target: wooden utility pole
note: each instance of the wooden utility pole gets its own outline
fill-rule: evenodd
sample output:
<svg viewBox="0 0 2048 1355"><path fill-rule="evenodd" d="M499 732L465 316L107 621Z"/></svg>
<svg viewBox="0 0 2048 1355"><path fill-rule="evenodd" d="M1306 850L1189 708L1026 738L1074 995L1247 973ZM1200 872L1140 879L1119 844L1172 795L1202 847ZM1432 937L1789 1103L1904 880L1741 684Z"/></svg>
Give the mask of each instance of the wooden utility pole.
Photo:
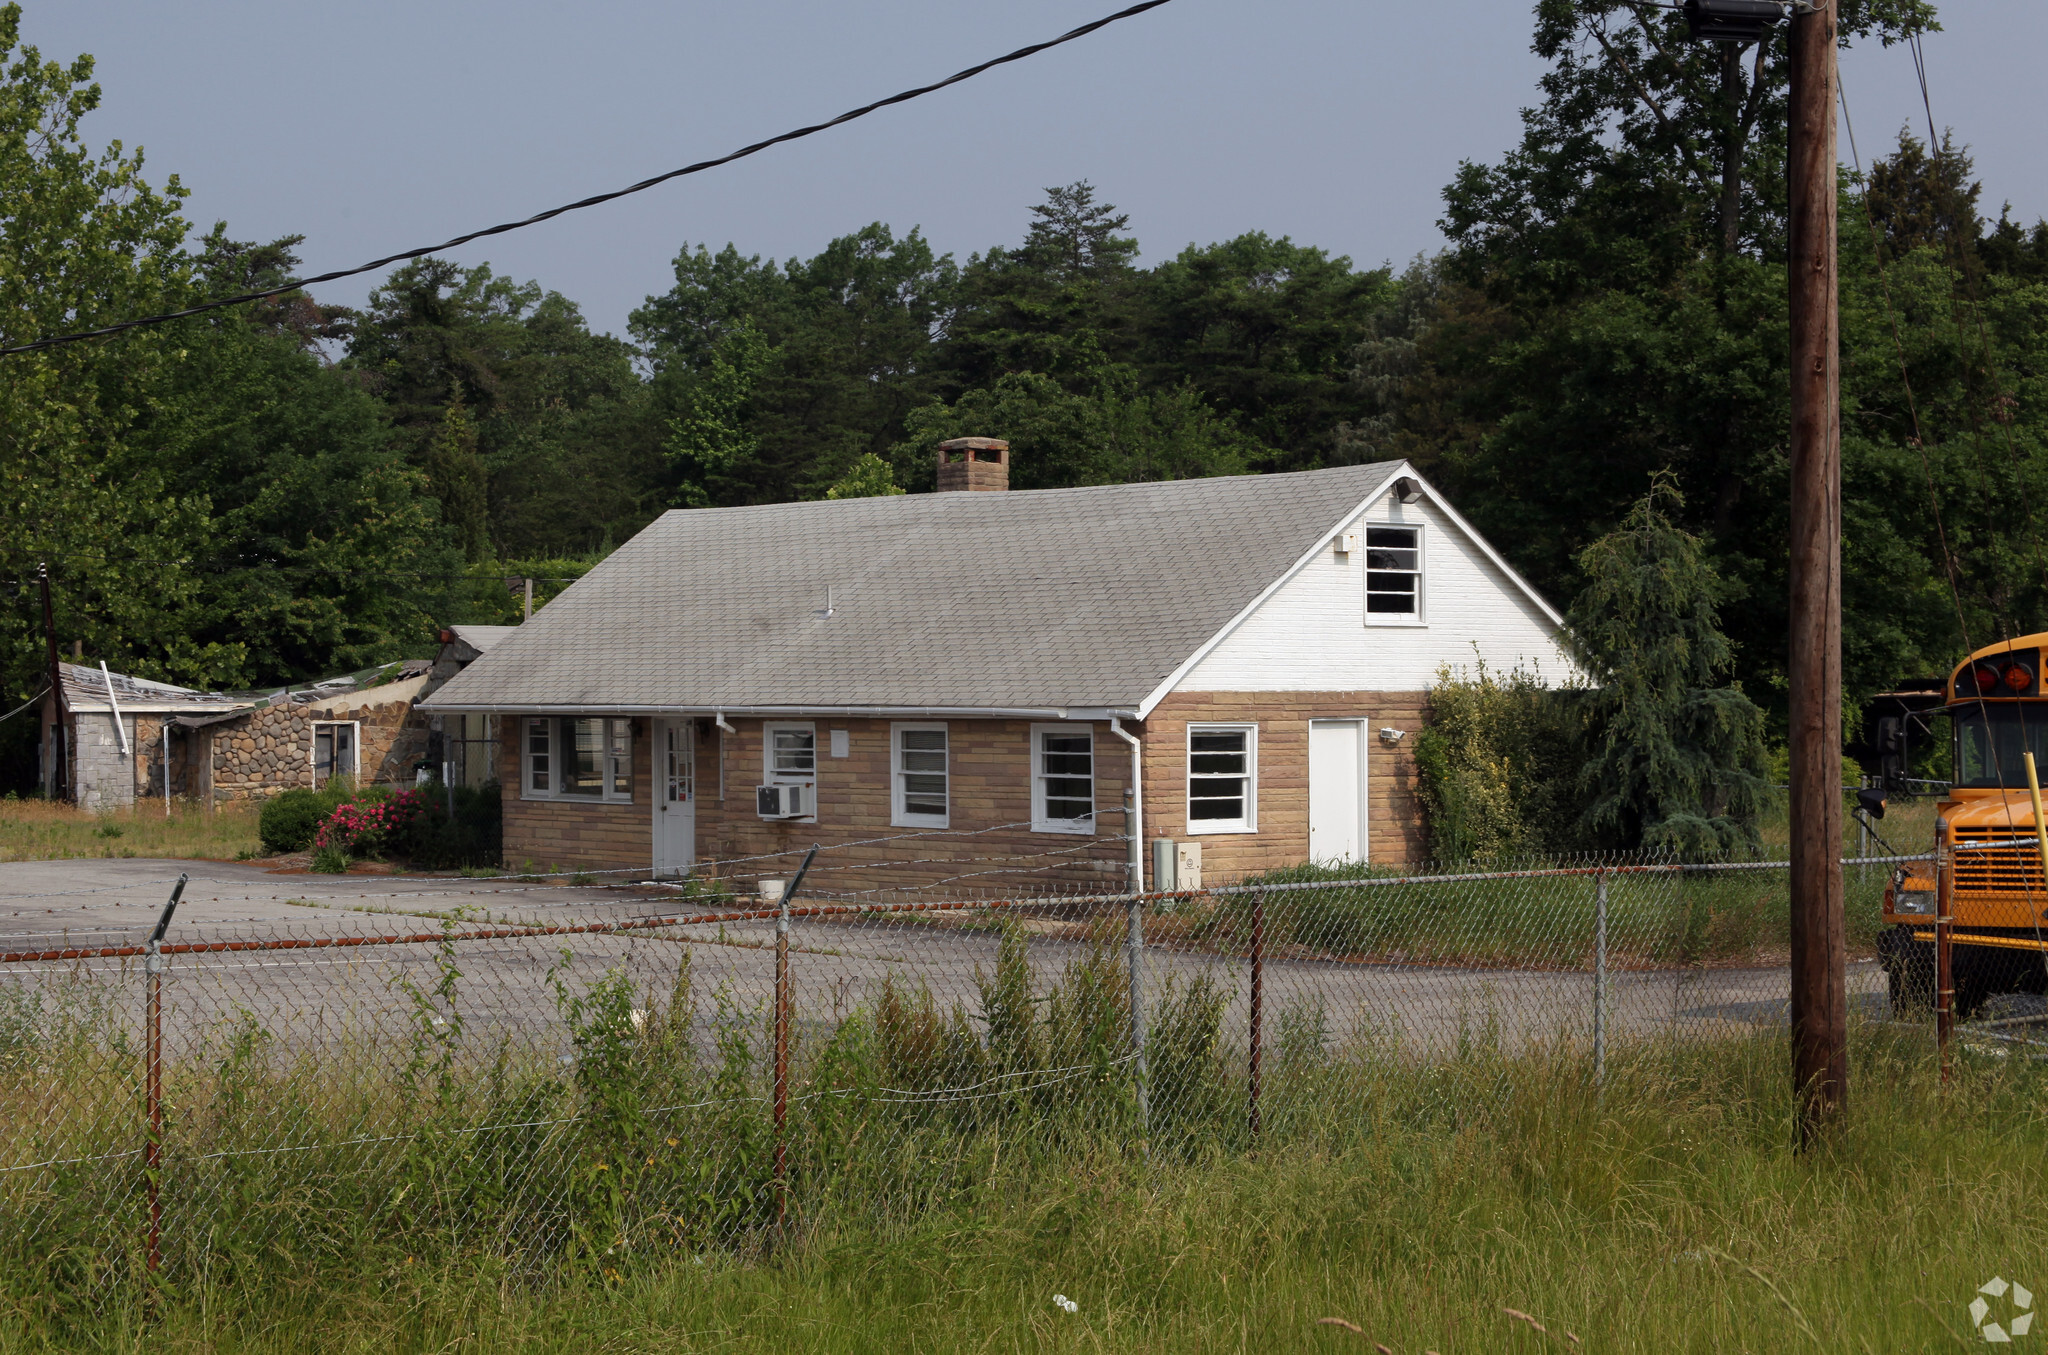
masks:
<svg viewBox="0 0 2048 1355"><path fill-rule="evenodd" d="M45 701L48 715L43 728L44 755L48 762L45 771L45 794L54 799L68 788L62 735L62 695L60 658L55 628L49 571L46 561L37 567L47 648L47 670L48 694Z"/></svg>
<svg viewBox="0 0 2048 1355"><path fill-rule="evenodd" d="M1788 666L1790 769L1791 1049L1801 1142L1806 1144L1843 1108L1847 1080L1841 776L1840 440L1836 228L1836 22L1832 0L1818 6L1795 4L1790 19L1789 187L1790 437L1790 591Z"/></svg>

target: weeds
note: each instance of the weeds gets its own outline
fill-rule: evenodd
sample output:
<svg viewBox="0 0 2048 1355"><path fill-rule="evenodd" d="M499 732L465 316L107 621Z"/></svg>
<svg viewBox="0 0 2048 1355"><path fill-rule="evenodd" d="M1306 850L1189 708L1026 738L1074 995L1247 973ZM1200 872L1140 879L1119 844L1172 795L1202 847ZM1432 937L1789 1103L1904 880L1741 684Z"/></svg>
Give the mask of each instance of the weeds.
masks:
<svg viewBox="0 0 2048 1355"><path fill-rule="evenodd" d="M257 807L243 804L222 805L213 813L203 805L185 800L174 801L168 818L160 802L104 813L89 812L61 803L36 799L0 800L0 862L57 859L125 857L232 859L245 852L251 857L258 852Z"/></svg>
<svg viewBox="0 0 2048 1355"><path fill-rule="evenodd" d="M15 1266L0 1350L91 1347L188 1350L700 1349L708 1332L722 1349L1168 1349L1626 1350L1941 1349L1969 1329L1966 1304L1992 1273L2030 1280L2048 1229L2023 1207L2048 1181L2048 1132L2036 1111L2048 1087L2039 1069L1965 1056L1945 1094L1918 1032L1858 1031L1852 1084L1869 1089L1821 1153L1794 1154L1780 1037L1630 1049L1613 1059L1606 1098L1595 1099L1577 1057L1484 1051L1427 1068L1357 1047L1314 1055L1316 1016L1302 1009L1288 1023L1334 1107L1267 1134L1259 1153L1147 1158L1108 1138L1039 1154L1014 1124L916 1142L925 1154L950 1146L950 1183L891 1200L872 1196L877 1164L904 1154L877 1141L872 1110L840 1124L864 1137L810 1150L800 1227L789 1245L767 1256L737 1229L645 1235L630 1246L513 1275L491 1246L432 1252L433 1239L400 1231L409 1203L378 1217L353 1250L327 1251L311 1236L265 1271L216 1269L171 1287L146 1331L138 1301L116 1297L68 1318L37 1298ZM862 1022L846 1021L814 1051L813 1076L832 1058L864 1063ZM829 1159L858 1189L833 1188L818 1174ZM643 1050L658 1036L652 1015L639 1028Z"/></svg>

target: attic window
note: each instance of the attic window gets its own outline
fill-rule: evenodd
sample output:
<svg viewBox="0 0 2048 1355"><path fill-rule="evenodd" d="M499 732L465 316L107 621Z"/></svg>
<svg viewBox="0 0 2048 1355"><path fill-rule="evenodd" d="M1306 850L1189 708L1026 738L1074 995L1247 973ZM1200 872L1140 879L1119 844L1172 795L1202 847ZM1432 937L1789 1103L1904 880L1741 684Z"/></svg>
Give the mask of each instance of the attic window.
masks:
<svg viewBox="0 0 2048 1355"><path fill-rule="evenodd" d="M1366 619L1368 623L1419 623L1422 619L1423 546L1421 525L1384 525L1365 528L1366 598Z"/></svg>

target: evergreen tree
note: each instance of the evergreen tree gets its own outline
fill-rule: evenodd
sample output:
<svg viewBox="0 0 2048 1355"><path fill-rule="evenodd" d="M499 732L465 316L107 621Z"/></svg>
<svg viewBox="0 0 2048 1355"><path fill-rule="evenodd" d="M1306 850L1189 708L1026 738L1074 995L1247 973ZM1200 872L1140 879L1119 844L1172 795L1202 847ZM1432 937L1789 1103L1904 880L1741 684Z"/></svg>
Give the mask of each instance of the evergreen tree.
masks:
<svg viewBox="0 0 2048 1355"><path fill-rule="evenodd" d="M423 458L429 492L442 504L442 518L467 561L478 562L491 556L484 468L478 454L475 427L459 395L444 407L441 423Z"/></svg>
<svg viewBox="0 0 2048 1355"><path fill-rule="evenodd" d="M1754 819L1765 803L1763 715L1735 683L1724 682L1734 657L1717 615L1726 590L1706 557L1702 543L1673 522L1684 503L1671 476L1661 473L1616 529L1585 551L1580 562L1588 583L1568 613L1566 641L1574 658L1595 685L1584 697L1588 744L1581 778L1588 802L1581 819L1582 830L1596 846L1669 852L1691 859L1718 857L1757 846Z"/></svg>

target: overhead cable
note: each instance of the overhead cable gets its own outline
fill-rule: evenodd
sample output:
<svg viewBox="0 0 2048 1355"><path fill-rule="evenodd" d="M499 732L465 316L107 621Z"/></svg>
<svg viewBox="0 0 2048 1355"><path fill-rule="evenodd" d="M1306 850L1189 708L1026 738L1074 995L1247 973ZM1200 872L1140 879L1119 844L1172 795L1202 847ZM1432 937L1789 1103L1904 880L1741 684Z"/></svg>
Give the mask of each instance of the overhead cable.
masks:
<svg viewBox="0 0 2048 1355"><path fill-rule="evenodd" d="M373 271L398 263L450 250L480 238L502 234L535 225L567 213L589 208L650 189L670 180L724 166L774 146L810 136L866 116L887 107L919 98L991 70L1084 37L1113 23L1162 6L1170 0L1144 1L1076 28L1049 41L1033 44L971 67L939 81L895 94L849 111L824 122L803 127L755 143L721 157L691 164L641 181L627 187L586 198L521 219L462 234L441 243L392 254L353 268L338 270L260 290L249 291L183 309L0 348L0 356L25 353L114 334L279 295Z"/></svg>

